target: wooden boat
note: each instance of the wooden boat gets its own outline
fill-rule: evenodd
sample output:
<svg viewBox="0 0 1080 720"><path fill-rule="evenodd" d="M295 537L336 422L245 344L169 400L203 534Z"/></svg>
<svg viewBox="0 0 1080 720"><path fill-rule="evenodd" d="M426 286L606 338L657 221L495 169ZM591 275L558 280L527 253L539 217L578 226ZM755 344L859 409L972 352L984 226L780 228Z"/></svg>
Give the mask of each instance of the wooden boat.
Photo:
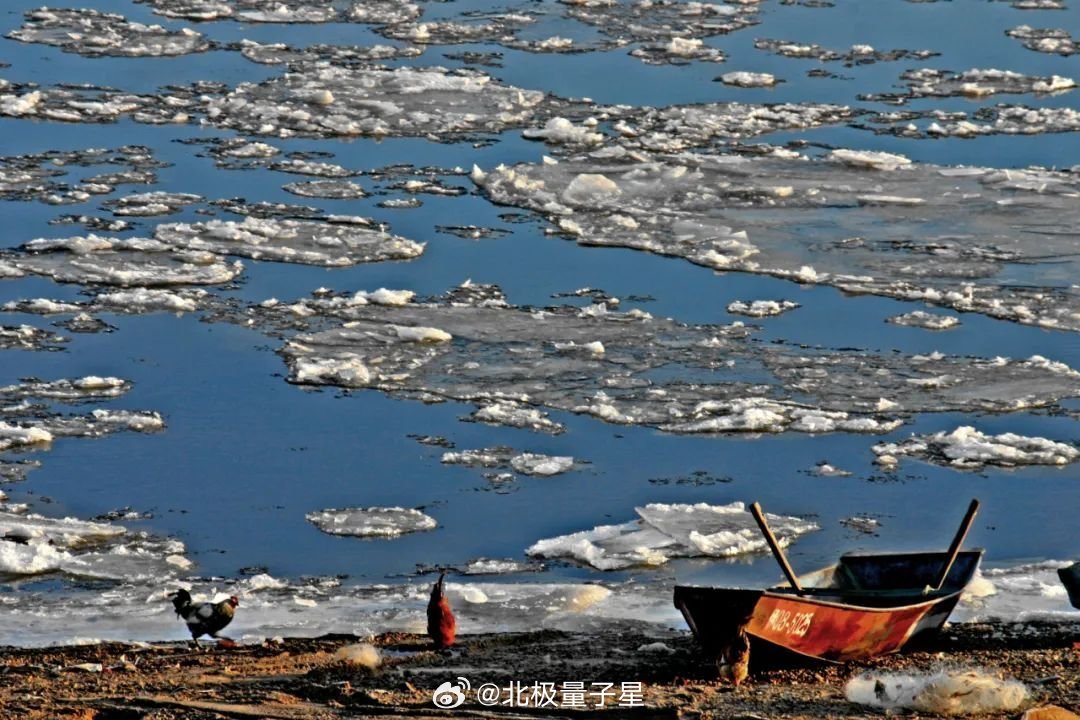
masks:
<svg viewBox="0 0 1080 720"><path fill-rule="evenodd" d="M1080 609L1080 561L1067 567L1058 569L1059 576L1067 590L1070 601L1073 607Z"/></svg>
<svg viewBox="0 0 1080 720"><path fill-rule="evenodd" d="M789 581L766 589L675 586L674 600L700 644L709 652L726 656L728 648L749 642L752 655L758 660L760 652L841 662L897 652L912 638L941 628L979 566L984 550L959 551L977 510L979 502L973 501L957 535L948 551L880 554L849 553L842 556L837 564L796 578L756 503L751 508Z"/></svg>

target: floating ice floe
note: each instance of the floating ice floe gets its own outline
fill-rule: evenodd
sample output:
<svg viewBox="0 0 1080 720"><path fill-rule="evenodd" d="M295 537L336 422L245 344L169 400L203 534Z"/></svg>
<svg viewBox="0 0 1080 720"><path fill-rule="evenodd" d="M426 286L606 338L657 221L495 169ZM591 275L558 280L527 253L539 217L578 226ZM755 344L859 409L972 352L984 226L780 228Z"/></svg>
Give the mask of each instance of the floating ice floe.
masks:
<svg viewBox="0 0 1080 720"><path fill-rule="evenodd" d="M958 358L939 354L914 356L843 351L796 352L793 348L752 343L744 326L687 325L637 312L614 312L601 305L539 309L510 307L497 289L470 284L431 301L379 306L353 296L329 294L291 304L273 300L238 310L224 309L216 318L275 333L295 329L280 351L290 370L290 383L376 389L425 401L457 400L482 407L513 402L540 410L559 410L589 415L611 423L649 426L680 433L778 432L890 432L913 412L1013 411L1054 404L1058 399L1080 395L1080 372L1037 356L1024 360ZM415 342L448 337L453 341Z"/></svg>
<svg viewBox="0 0 1080 720"><path fill-rule="evenodd" d="M321 162L298 158L291 158L271 163L269 167L274 170L281 172L325 178L344 178L359 175L359 172L333 163Z"/></svg>
<svg viewBox="0 0 1080 720"><path fill-rule="evenodd" d="M441 458L441 463L463 465L471 467L496 468L510 468L524 475L549 476L563 473L575 468L575 458L568 456L551 456L538 453L518 452L506 446L472 450L452 451L444 453Z"/></svg>
<svg viewBox="0 0 1080 720"><path fill-rule="evenodd" d="M137 122L151 124L185 124L191 122L195 114L203 112L206 96L223 92L226 88L213 83L197 83L191 86L169 86L165 92L140 94L92 85L63 85L41 88L35 85L13 84L0 80L0 116L82 123L113 123L127 116Z"/></svg>
<svg viewBox="0 0 1080 720"><path fill-rule="evenodd" d="M517 472L528 475L549 476L566 472L574 467L575 461L573 457L567 456L551 456L534 453L523 453L510 458L510 465Z"/></svg>
<svg viewBox="0 0 1080 720"><path fill-rule="evenodd" d="M772 39L761 38L754 41L754 47L791 58L807 58L825 62L841 61L847 67L870 64L877 62L888 62L900 60L923 60L941 54L930 50L906 50L900 49L885 51L877 50L871 46L863 44L857 44L846 50L830 50L816 44L804 43Z"/></svg>
<svg viewBox="0 0 1080 720"><path fill-rule="evenodd" d="M692 61L710 62L721 63L726 59L724 52L717 48L706 46L701 38L690 38L672 37L669 41L653 44L647 43L631 51L630 55L639 59L646 63L655 65L668 64L682 64Z"/></svg>
<svg viewBox="0 0 1080 720"><path fill-rule="evenodd" d="M863 96L868 100L887 100L895 102L905 102L909 99L931 97L983 97L1000 94L1043 94L1067 91L1077 87L1073 79L1056 75L1048 76L1030 76L1011 71L995 69L973 69L962 72L954 72L925 68L903 72L900 77L908 84L908 92L901 94L880 94Z"/></svg>
<svg viewBox="0 0 1080 720"><path fill-rule="evenodd" d="M847 477L853 474L849 471L845 470L827 462L819 462L810 473L822 477Z"/></svg>
<svg viewBox="0 0 1080 720"><path fill-rule="evenodd" d="M558 434L565 431L565 426L558 422L551 420L546 413L536 408L513 402L496 402L476 409L467 419L488 424L528 429L553 434Z"/></svg>
<svg viewBox="0 0 1080 720"><path fill-rule="evenodd" d="M397 507L369 507L361 508L329 509L308 513L305 518L323 532L334 535L365 537L391 538L414 532L431 530L437 527L435 519L416 509Z"/></svg>
<svg viewBox="0 0 1080 720"><path fill-rule="evenodd" d="M1066 4L1064 0L994 0L997 2L1008 2L1014 9L1023 10L1062 10L1066 9Z"/></svg>
<svg viewBox="0 0 1080 720"><path fill-rule="evenodd" d="M7 402L28 399L45 399L66 402L78 402L95 401L119 397L127 393L133 386L131 382L116 377L86 376L80 378L45 381L34 379L27 379L17 384L0 387L0 400Z"/></svg>
<svg viewBox="0 0 1080 720"><path fill-rule="evenodd" d="M531 209L548 217L561 233L585 245L622 247L681 257L708 268L766 274L799 282L828 284L852 293L867 293L923 302L1049 328L1080 330L1080 296L1068 288L1068 273L1051 275L1043 287L1030 282L1030 263L1074 263L1071 245L1057 228L1070 227L1078 208L1072 198L1080 189L1075 174L1041 169L951 168L919 164L897 154L837 149L819 162L800 157L725 155L654 155L618 148L549 162L473 171L473 181L496 203ZM836 236L824 237L819 214L828 210Z"/></svg>
<svg viewBox="0 0 1080 720"><path fill-rule="evenodd" d="M459 20L441 20L415 23L407 22L388 25L382 27L377 31L386 37L422 45L437 44L484 43L494 42L511 43L511 36L522 28L535 22L531 16L519 13L496 13L476 16Z"/></svg>
<svg viewBox="0 0 1080 720"><path fill-rule="evenodd" d="M150 184L156 182L154 170L167 164L155 159L150 148L131 145L114 149L96 148L72 151L53 151L0 158L0 200L36 200L53 205L61 205L83 203L96 196L112 193L120 184ZM122 169L81 178L76 182L61 182L73 169L97 166L118 166Z"/></svg>
<svg viewBox="0 0 1080 720"><path fill-rule="evenodd" d="M495 574L502 575L537 571L543 569L543 565L535 562L526 562L510 559L476 558L457 570L464 575L488 575Z"/></svg>
<svg viewBox="0 0 1080 720"><path fill-rule="evenodd" d="M44 315L75 314L73 320L88 327L96 327L102 322L93 318L89 313L130 313L135 314L161 311L178 313L195 311L199 306L200 301L207 297L206 291L200 289L192 290L177 290L134 288L130 290L100 291L89 301L67 302L39 298L6 302L0 309L4 311ZM91 331L87 329L68 328L78 332Z"/></svg>
<svg viewBox="0 0 1080 720"><path fill-rule="evenodd" d="M528 548L525 553L534 557L568 559L602 570L616 570L639 566L658 566L675 557L725 557L766 550L767 546L751 515L741 502L721 506L699 503L694 505L654 503L635 509L639 516L638 520L616 525L599 526L591 530L539 541ZM818 529L817 524L797 518L767 514L768 522L783 547L800 535Z"/></svg>
<svg viewBox="0 0 1080 720"><path fill-rule="evenodd" d="M757 24L757 4L725 4L696 2L692 0L672 0L668 2L642 2L627 4L612 2L568 2L567 17L594 27L600 32L617 40L628 38L641 42L681 39L688 40L730 33Z"/></svg>
<svg viewBox="0 0 1080 720"><path fill-rule="evenodd" d="M42 350L54 351L63 349L63 343L67 342L67 338L54 332L23 324L15 326L0 325L0 349Z"/></svg>
<svg viewBox="0 0 1080 720"><path fill-rule="evenodd" d="M697 404L686 418L662 425L660 429L677 433L781 432L789 430L811 433L826 433L840 431L876 434L891 432L903 424L902 420L853 415L843 411L831 411L807 407L792 402L780 402L762 397L747 397L728 402L722 401L704 401Z"/></svg>
<svg viewBox="0 0 1080 720"><path fill-rule="evenodd" d="M245 39L239 43L240 51L245 58L259 64L285 64L291 67L321 63L347 67L363 66L377 62L419 56L423 51L422 47L381 45L369 46L349 46L318 44L303 48L297 48L281 43L270 43L264 44Z"/></svg>
<svg viewBox="0 0 1080 720"><path fill-rule="evenodd" d="M954 316L920 311L913 311L908 313L891 317L887 320L892 324L909 327L916 327L931 330L945 330L960 326L960 319Z"/></svg>
<svg viewBox="0 0 1080 720"><path fill-rule="evenodd" d="M213 44L201 34L188 28L169 30L159 25L148 25L129 21L121 15L86 9L58 9L45 7L26 12L24 26L8 33L7 37L27 43L39 43L58 46L66 51L92 57L107 56L139 57L154 56L175 56L210 50Z"/></svg>
<svg viewBox="0 0 1080 720"><path fill-rule="evenodd" d="M289 183L283 186L285 191L304 197L332 199L358 199L368 196L363 187L353 182L345 180L316 180L301 182Z"/></svg>
<svg viewBox="0 0 1080 720"><path fill-rule="evenodd" d="M155 13L168 17L202 21L233 19L243 22L266 23L325 23L342 17L336 8L308 0L138 0L152 6Z"/></svg>
<svg viewBox="0 0 1080 720"><path fill-rule="evenodd" d="M844 518L839 521L842 526L852 531L868 535L876 535L881 527L881 522L877 518L862 516L852 516L854 517Z"/></svg>
<svg viewBox="0 0 1080 720"><path fill-rule="evenodd" d="M167 247L223 255L238 255L254 259L328 266L347 266L359 263L410 259L420 256L424 245L363 224L348 222L333 223L302 220L278 220L249 217L241 222L213 220L201 223L161 224L155 230L155 238Z"/></svg>
<svg viewBox="0 0 1080 720"><path fill-rule="evenodd" d="M197 251L178 251L159 241L142 238L113 238L91 235L83 237L33 240L22 247L26 252L1 258L21 271L50 277L59 282L146 287L197 284L214 285L228 283L242 272L244 266L238 261L230 263L213 254Z"/></svg>
<svg viewBox="0 0 1080 720"><path fill-rule="evenodd" d="M786 103L764 104L728 103L708 103L697 105L677 105L660 108L609 108L608 113L614 121L613 128L623 136L622 145L630 147L639 147L646 151L672 153L708 145L719 140L741 139L776 131L804 129L847 122L862 113L846 106L817 103ZM614 150L613 157L633 158L633 154Z"/></svg>
<svg viewBox="0 0 1080 720"><path fill-rule="evenodd" d="M1080 42L1074 40L1069 32L1063 29L1036 29L1024 24L1005 32L1008 36L1016 38L1022 41L1024 47L1037 52L1069 56L1080 52Z"/></svg>
<svg viewBox="0 0 1080 720"><path fill-rule="evenodd" d="M934 463L964 469L976 469L989 465L1005 467L1014 467L1026 465L1065 465L1076 461L1080 456L1080 451L1075 446L1038 437L1031 437L1008 433L996 435L987 435L969 426L961 426L951 432L940 432L929 435L917 435L899 443L884 443L873 446L875 455L895 458L903 456L913 457Z"/></svg>
<svg viewBox="0 0 1080 720"><path fill-rule="evenodd" d="M21 482L26 479L27 475L33 470L41 467L41 462L37 460L29 460L25 459L16 461L0 460L0 482L7 483Z"/></svg>
<svg viewBox="0 0 1080 720"><path fill-rule="evenodd" d="M150 411L114 410L99 408L83 415L66 415L50 408L43 402L78 404L96 402L121 396L131 388L131 383L115 377L86 376L72 380L44 381L27 379L17 384L0 387L0 451L35 451L48 449L56 438L67 437L95 438L118 432L130 431L148 433L159 431L166 426L160 413ZM13 469L11 478L0 472L0 479L20 479L25 473L25 467L5 465Z"/></svg>
<svg viewBox="0 0 1080 720"><path fill-rule="evenodd" d="M873 116L869 124L856 126L870 129L877 133L886 133L908 138L943 138L947 137L970 138L991 135L1036 135L1040 134L1074 132L1080 129L1080 112L1071 107L1034 107L1023 105L999 104L992 107L985 107L973 112L933 110L905 114L889 113ZM923 125L917 125L913 120L923 120Z"/></svg>
<svg viewBox="0 0 1080 720"><path fill-rule="evenodd" d="M742 71L733 71L721 75L717 79L724 84L737 87L747 88L770 87L774 86L780 81L773 74Z"/></svg>
<svg viewBox="0 0 1080 720"><path fill-rule="evenodd" d="M198 195L187 193L173 193L157 191L130 195L104 203L104 207L110 208L114 215L125 216L137 216L142 217L173 214L192 204L201 202L205 199Z"/></svg>
<svg viewBox="0 0 1080 720"><path fill-rule="evenodd" d="M570 120L560 117L556 117L548 120L543 128L532 128L522 131L523 136L530 139L538 139L553 144L559 144L585 146L601 144L604 140L604 134L595 131L596 123L586 123L581 126L575 126Z"/></svg>
<svg viewBox="0 0 1080 720"><path fill-rule="evenodd" d="M501 85L480 72L439 68L353 69L330 66L310 69L255 84L243 84L224 97L210 99L205 108L209 123L253 134L282 136L421 136L433 133L443 135L494 132L527 124L545 99L544 93Z"/></svg>
<svg viewBox="0 0 1080 720"><path fill-rule="evenodd" d="M727 312L758 318L779 315L783 313L801 307L798 303L786 300L756 300L749 303L742 301L734 301L727 306Z"/></svg>

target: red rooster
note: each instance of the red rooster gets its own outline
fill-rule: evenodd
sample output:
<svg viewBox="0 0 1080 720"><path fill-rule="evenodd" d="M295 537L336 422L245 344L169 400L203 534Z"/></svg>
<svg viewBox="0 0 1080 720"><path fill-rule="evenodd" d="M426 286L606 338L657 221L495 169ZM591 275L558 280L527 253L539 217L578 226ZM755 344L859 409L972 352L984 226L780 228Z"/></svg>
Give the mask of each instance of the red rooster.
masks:
<svg viewBox="0 0 1080 720"><path fill-rule="evenodd" d="M199 647L198 638L205 634L217 639L222 646L231 647L235 645L233 640L218 635L233 619L238 602L236 595L216 603L207 602L193 603L189 592L183 588L170 595L178 617L183 618L191 632L194 644Z"/></svg>
<svg viewBox="0 0 1080 720"><path fill-rule="evenodd" d="M444 593L444 580L446 572L442 571L438 580L433 587L427 609L427 628L428 634L437 649L443 649L448 648L454 644L456 635L456 620Z"/></svg>

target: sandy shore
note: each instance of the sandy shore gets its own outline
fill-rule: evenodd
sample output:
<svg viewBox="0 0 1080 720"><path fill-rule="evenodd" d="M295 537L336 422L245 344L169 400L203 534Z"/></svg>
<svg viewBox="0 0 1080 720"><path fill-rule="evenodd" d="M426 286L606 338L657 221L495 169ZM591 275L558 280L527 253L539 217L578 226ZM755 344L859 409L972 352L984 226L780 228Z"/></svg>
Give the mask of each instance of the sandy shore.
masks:
<svg viewBox="0 0 1080 720"><path fill-rule="evenodd" d="M850 703L844 696L845 681L862 672L978 667L1015 678L1027 684L1030 697L1023 708L1051 703L1080 711L1080 624L1058 624L958 625L904 653L863 663L779 669L753 668L749 681L738 689L719 682L714 664L685 633L659 637L650 629L632 625L601 634L572 634L551 631L463 636L453 652L434 652L423 637L398 633L363 639L347 636L298 639L232 648L211 647L202 653L180 644L125 645L121 644L35 649L3 648L0 672L0 718L77 718L81 720L265 718L304 720L355 717L468 718L560 717L665 718L835 718L882 717L882 711ZM573 698L577 682L586 690L581 707L569 707L565 694L558 695L555 707L485 706L477 702L476 689L487 682L504 689L520 682L526 697L546 682ZM460 708L442 711L433 705L433 693L440 684L465 676L473 686ZM364 640L380 649L382 664L375 671L340 659L340 649Z"/></svg>

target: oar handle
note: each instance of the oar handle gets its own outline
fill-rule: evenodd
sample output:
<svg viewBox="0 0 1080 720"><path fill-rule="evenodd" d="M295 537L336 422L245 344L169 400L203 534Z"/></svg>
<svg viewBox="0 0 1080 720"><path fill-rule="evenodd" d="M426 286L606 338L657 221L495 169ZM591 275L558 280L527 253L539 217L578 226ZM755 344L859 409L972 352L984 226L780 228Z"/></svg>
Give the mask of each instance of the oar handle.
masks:
<svg viewBox="0 0 1080 720"><path fill-rule="evenodd" d="M755 502L750 506L750 511L762 532L774 556L785 575L790 585L795 589L798 594L803 594L803 589L789 563L786 556L769 526L759 503Z"/></svg>
<svg viewBox="0 0 1080 720"><path fill-rule="evenodd" d="M940 590L944 585L959 553L961 547L971 527L980 506L979 499L972 499L967 511L955 536L947 552L947 558L932 588L934 592Z"/></svg>

